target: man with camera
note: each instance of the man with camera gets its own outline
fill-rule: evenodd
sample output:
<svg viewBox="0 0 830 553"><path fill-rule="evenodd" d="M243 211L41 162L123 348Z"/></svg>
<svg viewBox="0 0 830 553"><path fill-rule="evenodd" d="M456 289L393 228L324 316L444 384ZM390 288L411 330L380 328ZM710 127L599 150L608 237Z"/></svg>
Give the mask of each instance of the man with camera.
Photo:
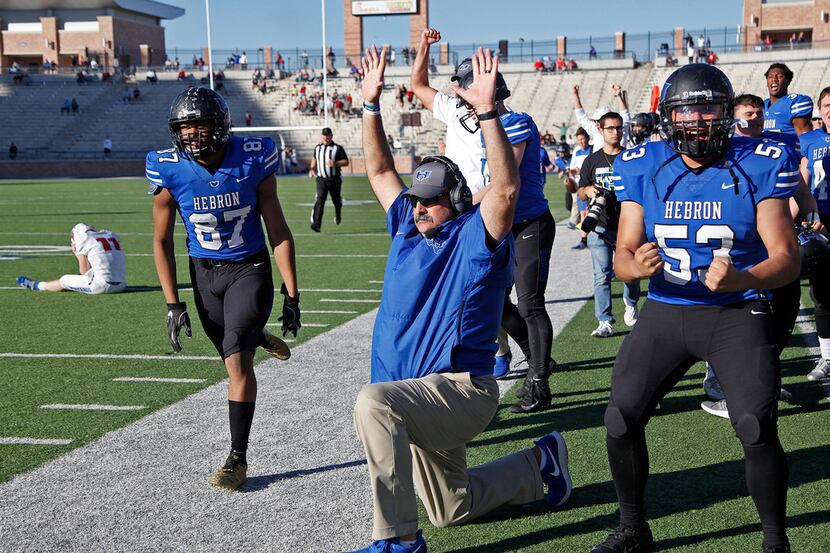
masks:
<svg viewBox="0 0 830 553"><path fill-rule="evenodd" d="M603 147L589 155L582 164L579 182L578 195L581 200L590 202L588 213L581 225L581 229L588 234L587 244L591 254L593 262L595 315L598 321L598 326L591 334L595 337L609 337L613 335L613 325L615 321L612 311L611 296L611 281L613 277L613 255L619 218L619 206L614 192L615 186L613 167L617 155L622 151L621 142L624 126L622 116L615 112L608 112L598 120L598 127L604 141ZM640 294L639 282L624 284L624 296L625 308L624 321L630 327L636 323L638 315L637 304Z"/></svg>

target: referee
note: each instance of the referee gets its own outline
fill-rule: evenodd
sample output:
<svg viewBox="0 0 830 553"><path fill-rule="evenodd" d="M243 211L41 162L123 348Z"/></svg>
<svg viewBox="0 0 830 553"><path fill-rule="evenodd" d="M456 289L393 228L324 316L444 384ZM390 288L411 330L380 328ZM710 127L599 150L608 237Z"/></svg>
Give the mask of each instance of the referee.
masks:
<svg viewBox="0 0 830 553"><path fill-rule="evenodd" d="M332 138L332 130L327 127L322 130L320 143L315 148L309 171L309 177L316 177L317 186L316 199L311 218L311 229L316 232L320 232L325 202L329 192L335 208L335 223L339 225L341 221L341 211L342 207L341 190L342 185L341 168L349 165L349 159L342 146L335 143Z"/></svg>

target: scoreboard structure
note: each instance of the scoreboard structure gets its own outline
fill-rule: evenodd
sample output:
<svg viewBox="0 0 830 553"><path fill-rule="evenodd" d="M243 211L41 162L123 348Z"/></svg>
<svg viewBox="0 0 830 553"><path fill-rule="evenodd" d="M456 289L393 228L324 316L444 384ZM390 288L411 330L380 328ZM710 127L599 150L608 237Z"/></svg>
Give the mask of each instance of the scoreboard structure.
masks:
<svg viewBox="0 0 830 553"><path fill-rule="evenodd" d="M405 15L410 18L410 46L416 46L420 38L421 31L428 26L428 0L344 0L344 46L345 56L354 60L359 59L363 51L363 17Z"/></svg>

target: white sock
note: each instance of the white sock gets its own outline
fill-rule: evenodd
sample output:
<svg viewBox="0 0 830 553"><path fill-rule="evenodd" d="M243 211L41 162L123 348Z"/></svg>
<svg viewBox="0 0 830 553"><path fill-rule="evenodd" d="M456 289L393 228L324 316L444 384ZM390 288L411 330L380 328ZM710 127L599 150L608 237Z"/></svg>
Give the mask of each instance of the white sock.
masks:
<svg viewBox="0 0 830 553"><path fill-rule="evenodd" d="M37 282L35 286L35 289L41 291L45 291L47 290L45 282Z"/></svg>
<svg viewBox="0 0 830 553"><path fill-rule="evenodd" d="M819 337L819 343L821 354L822 359L830 359L830 338L823 338Z"/></svg>

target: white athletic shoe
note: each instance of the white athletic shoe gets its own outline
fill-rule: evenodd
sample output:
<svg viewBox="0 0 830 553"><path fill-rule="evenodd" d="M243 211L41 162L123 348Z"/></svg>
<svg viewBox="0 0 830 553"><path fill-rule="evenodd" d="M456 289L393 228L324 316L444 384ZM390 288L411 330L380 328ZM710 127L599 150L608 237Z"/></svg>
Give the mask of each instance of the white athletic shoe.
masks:
<svg viewBox="0 0 830 553"><path fill-rule="evenodd" d="M814 369L806 376L809 381L816 381L826 379L830 377L830 359L824 359L824 358L819 361Z"/></svg>
<svg viewBox="0 0 830 553"><path fill-rule="evenodd" d="M701 404L701 408L706 412L713 415L723 418L728 419L729 415L727 407L727 403L725 399L717 401L703 401Z"/></svg>
<svg viewBox="0 0 830 553"><path fill-rule="evenodd" d="M624 316L624 321L628 327L632 327L638 322L639 312L636 305L626 305Z"/></svg>
<svg viewBox="0 0 830 553"><path fill-rule="evenodd" d="M590 334L594 337L599 337L603 338L612 336L613 332L612 325L610 321L600 321L598 327Z"/></svg>

